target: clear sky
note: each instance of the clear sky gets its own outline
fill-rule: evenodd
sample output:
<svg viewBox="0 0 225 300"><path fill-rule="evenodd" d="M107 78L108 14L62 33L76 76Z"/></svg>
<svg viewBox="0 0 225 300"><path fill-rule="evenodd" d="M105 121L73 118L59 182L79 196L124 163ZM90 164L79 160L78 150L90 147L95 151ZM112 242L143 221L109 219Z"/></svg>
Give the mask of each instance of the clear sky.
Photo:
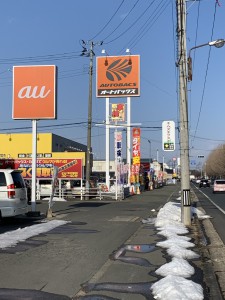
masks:
<svg viewBox="0 0 225 300"><path fill-rule="evenodd" d="M142 123L141 144L141 156L148 158L151 150L152 157L156 158L157 148L160 162L164 156L167 163L172 157L179 157L179 147L177 138L176 151L167 153L162 151L162 131L153 127L161 127L163 120L174 120L177 127L179 124L177 86L177 76L176 59L177 55L176 26L176 0L95 0L78 1L74 0L9 0L0 2L0 34L1 38L0 57L0 101L1 105L0 120L0 132L19 132L25 131L12 129L31 126L31 120L25 121L12 120L12 66L19 65L54 64L58 66L58 120L38 121L38 132L51 132L74 140L84 144L87 144L87 125L88 89L89 77L88 72L89 58L80 56L82 49L81 40L98 42L103 40L103 45L94 47L95 56L101 56L101 50L105 49L109 55L123 55L128 47L132 55L140 55L141 63L141 96L132 98L131 105L132 114L131 123ZM188 97L191 157L192 162L200 163L196 156L201 155L207 156L213 148L220 144L224 143L225 79L225 47L220 49L206 46L190 52L194 61L193 72L193 81L188 87L189 91ZM200 45L219 38L225 38L225 0L220 0L187 1L187 49ZM92 145L95 159L105 158L105 130L103 126L94 126L92 130ZM105 119L105 99L95 98L95 59L94 61L93 96L93 121L102 123ZM111 99L110 103L126 102L125 98Z"/></svg>

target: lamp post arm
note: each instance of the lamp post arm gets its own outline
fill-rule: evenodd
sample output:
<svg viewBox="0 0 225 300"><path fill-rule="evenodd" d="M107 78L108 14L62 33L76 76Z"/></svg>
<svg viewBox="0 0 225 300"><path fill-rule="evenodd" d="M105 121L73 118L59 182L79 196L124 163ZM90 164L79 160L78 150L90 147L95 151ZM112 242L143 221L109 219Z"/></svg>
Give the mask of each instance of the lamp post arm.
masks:
<svg viewBox="0 0 225 300"><path fill-rule="evenodd" d="M190 56L190 54L192 50L202 47L210 45L208 44L210 43L206 43L204 44L200 44L202 45L195 46L189 49L188 56L189 58Z"/></svg>

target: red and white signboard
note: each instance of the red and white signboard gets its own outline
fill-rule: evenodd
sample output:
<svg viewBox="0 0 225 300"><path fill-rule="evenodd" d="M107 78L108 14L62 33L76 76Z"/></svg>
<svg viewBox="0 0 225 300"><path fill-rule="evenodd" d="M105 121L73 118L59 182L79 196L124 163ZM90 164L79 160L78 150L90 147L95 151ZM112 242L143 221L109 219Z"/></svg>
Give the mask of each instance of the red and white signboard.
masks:
<svg viewBox="0 0 225 300"><path fill-rule="evenodd" d="M56 66L52 65L44 66L13 66L13 110L12 115L13 119L56 119Z"/></svg>
<svg viewBox="0 0 225 300"><path fill-rule="evenodd" d="M132 140L133 138L132 149L133 165L140 165L141 158L140 155L140 128L133 128L132 133Z"/></svg>
<svg viewBox="0 0 225 300"><path fill-rule="evenodd" d="M63 158L59 159L55 159L52 158L48 159L37 159L37 178L48 179L52 178L54 166L58 168L58 178L61 179L76 179L76 178L80 179L83 177L82 170L82 159L65 159ZM18 169L22 171L22 176L27 179L32 179L32 159L10 159L8 160L0 160L0 168L9 168Z"/></svg>

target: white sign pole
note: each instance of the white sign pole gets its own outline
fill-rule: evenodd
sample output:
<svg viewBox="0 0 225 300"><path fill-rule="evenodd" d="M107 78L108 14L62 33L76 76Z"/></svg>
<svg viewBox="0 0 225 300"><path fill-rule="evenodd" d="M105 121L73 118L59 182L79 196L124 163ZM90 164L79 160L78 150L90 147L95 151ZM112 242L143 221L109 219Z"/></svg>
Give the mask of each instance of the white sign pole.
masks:
<svg viewBox="0 0 225 300"><path fill-rule="evenodd" d="M32 120L32 193L31 204L32 212L35 212L36 206L36 173L37 155L37 120Z"/></svg>
<svg viewBox="0 0 225 300"><path fill-rule="evenodd" d="M128 174L128 184L130 187L130 183L131 167L131 132L131 113L131 97L127 97L127 152L127 156Z"/></svg>
<svg viewBox="0 0 225 300"><path fill-rule="evenodd" d="M110 188L110 177L109 173L110 167L110 162L109 158L110 154L109 152L110 146L110 140L109 136L110 130L110 126L109 121L110 123L109 116L109 98L106 98L106 185L108 189L109 192Z"/></svg>

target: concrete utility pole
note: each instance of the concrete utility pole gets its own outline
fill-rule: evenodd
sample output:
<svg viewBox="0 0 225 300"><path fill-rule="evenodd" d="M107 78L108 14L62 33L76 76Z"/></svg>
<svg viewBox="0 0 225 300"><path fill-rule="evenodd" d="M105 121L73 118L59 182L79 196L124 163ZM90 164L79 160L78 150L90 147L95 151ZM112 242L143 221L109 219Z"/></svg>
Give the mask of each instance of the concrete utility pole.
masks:
<svg viewBox="0 0 225 300"><path fill-rule="evenodd" d="M180 153L181 175L181 199L182 203L181 216L182 223L187 226L191 226L191 210L190 187L190 183L189 156L189 143L188 108L187 85L187 71L186 48L186 5L185 0L176 0L177 14L177 24L178 46L178 58L177 65L179 69L179 95L180 117Z"/></svg>
<svg viewBox="0 0 225 300"><path fill-rule="evenodd" d="M93 48L94 44L91 40L90 45L90 52L89 50L90 55L89 74L89 89L88 108L88 123L87 140L87 144L86 163L86 188L88 192L90 185L90 176L92 171L91 160L91 140L92 120L92 87L93 67Z"/></svg>
<svg viewBox="0 0 225 300"><path fill-rule="evenodd" d="M87 138L87 142L86 163L86 190L88 195L90 184L90 176L92 171L91 158L92 151L91 142L92 119L92 91L93 71L93 58L95 54L93 50L94 46L97 45L102 45L103 42L99 42L95 43L93 41L89 41L85 42L86 41L82 40L82 44L83 50L81 56L83 56L90 57L89 70L89 87L88 108L88 121ZM89 44L90 48L89 50L85 47Z"/></svg>

